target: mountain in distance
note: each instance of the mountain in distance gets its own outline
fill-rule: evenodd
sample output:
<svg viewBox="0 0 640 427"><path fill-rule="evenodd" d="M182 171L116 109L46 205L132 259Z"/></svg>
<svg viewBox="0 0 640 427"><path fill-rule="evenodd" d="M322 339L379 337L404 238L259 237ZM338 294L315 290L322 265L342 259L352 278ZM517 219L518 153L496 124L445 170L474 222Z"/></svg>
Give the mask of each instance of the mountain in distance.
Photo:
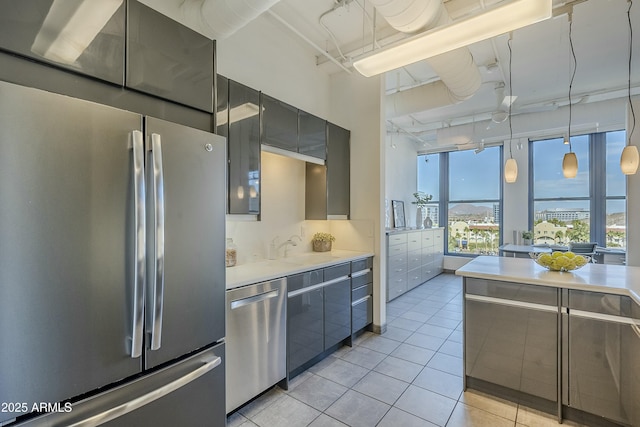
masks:
<svg viewBox="0 0 640 427"><path fill-rule="evenodd" d="M452 206L449 210L449 215L453 215L466 216L470 215L487 217L493 215L493 209L488 207L482 206L478 206L471 204L466 203L463 203Z"/></svg>

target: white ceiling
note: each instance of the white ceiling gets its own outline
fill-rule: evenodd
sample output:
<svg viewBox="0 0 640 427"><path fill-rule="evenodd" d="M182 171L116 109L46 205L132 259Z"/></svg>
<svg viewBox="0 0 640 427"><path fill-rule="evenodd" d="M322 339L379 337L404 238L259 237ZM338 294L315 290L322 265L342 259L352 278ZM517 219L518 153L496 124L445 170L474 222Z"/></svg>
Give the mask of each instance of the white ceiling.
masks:
<svg viewBox="0 0 640 427"><path fill-rule="evenodd" d="M514 31L512 41L512 94L517 97L512 106L513 119L529 120L523 113L559 111L555 118L566 111L571 70L568 11L573 10L572 36L577 63L571 101L583 104L627 96L629 33L627 17L628 0L553 0L554 18ZM366 0L206 0L216 8L226 8L225 13L236 7L272 7L259 18L271 20L307 48L320 68L328 73L348 72L357 73L351 66L353 59L376 46L382 46L408 36L391 28ZM480 88L471 98L457 104L420 111L400 117L387 117L387 132L400 132L415 142L420 141L417 147L434 147L438 129L460 126L490 128L495 133L508 134L508 122L491 123L491 114L498 109L495 85L506 84L504 95L509 95L509 65L508 34L468 46L483 80ZM388 95L440 79L424 60L390 72L385 76ZM469 13L477 13L504 0L442 0L453 21ZM631 15L635 33L631 83L634 95L640 92L640 2L636 0ZM167 9L164 13L172 15L170 6L177 11L184 0L142 0L148 3L161 5Z"/></svg>
<svg viewBox="0 0 640 427"><path fill-rule="evenodd" d="M568 92L571 75L568 10L573 6L573 20L572 37L577 63L576 73L572 91L572 101L584 103L626 96L628 65L629 34L627 16L628 0L554 0L554 18L514 31L512 42L512 72L513 94L518 97L512 106L512 115L538 111L550 111L568 104ZM370 17L375 13L366 0L351 0L345 5L333 0L282 0L270 9L312 41L348 67L353 58L372 48L373 40ZM509 95L509 67L508 34L471 45L469 49L480 70L483 84L473 97L460 103L388 119L388 130L409 132L425 140L434 139L436 129L455 125L489 120L498 107L495 86L499 81L506 84L504 95ZM439 79L427 63L422 61L386 74L387 94ZM446 0L444 4L453 20L470 11L477 12L499 0ZM392 29L379 15L376 20L376 39L381 45L407 36ZM640 85L640 40L635 40L632 81L633 88ZM329 61L309 44L309 53L317 56L318 66L326 69L328 73L345 72ZM635 29L640 35L640 3L632 9L632 21ZM508 126L506 122L490 126ZM346 58L341 58L337 46Z"/></svg>

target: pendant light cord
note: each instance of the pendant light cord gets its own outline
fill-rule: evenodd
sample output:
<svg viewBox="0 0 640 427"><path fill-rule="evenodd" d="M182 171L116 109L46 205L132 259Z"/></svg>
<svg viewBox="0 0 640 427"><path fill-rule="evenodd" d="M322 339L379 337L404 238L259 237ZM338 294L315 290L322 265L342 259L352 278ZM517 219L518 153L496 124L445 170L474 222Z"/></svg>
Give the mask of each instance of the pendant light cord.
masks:
<svg viewBox="0 0 640 427"><path fill-rule="evenodd" d="M569 14L569 40L571 52L573 60L573 69L572 76L570 81L569 90L569 119L568 134L569 148L569 152L572 152L571 135L572 109L572 96L571 98L572 88L577 68L577 61L574 49L572 38L572 23L573 25L572 16L572 11Z"/></svg>
<svg viewBox="0 0 640 427"><path fill-rule="evenodd" d="M513 101L512 92L513 94L512 85L512 48L511 44L512 40L512 34L510 33L508 41L509 55L509 97L510 95L509 102L509 127L510 133L509 150L510 158L513 158L512 151L512 141L513 137L512 122L512 116L511 118Z"/></svg>
<svg viewBox="0 0 640 427"><path fill-rule="evenodd" d="M628 74L628 99L630 107L632 118L632 124L631 131L628 137L629 144L631 144L632 136L634 132L635 128L635 114L633 105L631 99L631 81L632 61L632 57L633 33L630 12L633 5L633 0L628 0L629 6L627 12L629 31L630 40L629 41L629 51Z"/></svg>

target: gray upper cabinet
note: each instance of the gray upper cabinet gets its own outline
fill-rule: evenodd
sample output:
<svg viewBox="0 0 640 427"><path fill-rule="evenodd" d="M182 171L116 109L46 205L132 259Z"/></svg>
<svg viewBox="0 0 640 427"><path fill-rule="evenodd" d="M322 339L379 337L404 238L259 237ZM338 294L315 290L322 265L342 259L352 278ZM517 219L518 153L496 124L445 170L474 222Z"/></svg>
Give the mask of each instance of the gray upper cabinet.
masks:
<svg viewBox="0 0 640 427"><path fill-rule="evenodd" d="M327 216L341 216L348 217L350 214L350 131L328 122L327 155L326 165L327 167Z"/></svg>
<svg viewBox="0 0 640 427"><path fill-rule="evenodd" d="M2 0L0 4L0 48L28 57L116 84L123 85L124 78L125 12L124 0L116 0L92 2L41 0L30 0L12 1Z"/></svg>
<svg viewBox="0 0 640 427"><path fill-rule="evenodd" d="M217 114L218 123L217 128L219 134L228 136L228 183L229 187L228 214L253 214L258 215L260 211L260 118L259 110L260 92L232 80L228 80L228 109L221 107L221 91L222 97L226 94L221 90L218 94L218 109L221 114ZM218 84L221 89L226 86L227 80L218 76Z"/></svg>
<svg viewBox="0 0 640 427"><path fill-rule="evenodd" d="M304 111L299 110L299 130L298 153L318 158L324 160L326 159L326 152L327 132L326 128L327 124L326 120L320 118Z"/></svg>
<svg viewBox="0 0 640 427"><path fill-rule="evenodd" d="M262 144L263 144L290 151L298 152L298 109L290 105L262 93L261 98L263 127Z"/></svg>
<svg viewBox="0 0 640 427"><path fill-rule="evenodd" d="M126 86L139 91L173 101L208 112L213 112L214 43L213 41L142 4L134 0L129 0L127 22L127 53Z"/></svg>
<svg viewBox="0 0 640 427"><path fill-rule="evenodd" d="M348 219L350 214L350 131L331 123L327 123L327 153L325 165L321 165L310 163L306 163L305 219L310 220L333 219Z"/></svg>

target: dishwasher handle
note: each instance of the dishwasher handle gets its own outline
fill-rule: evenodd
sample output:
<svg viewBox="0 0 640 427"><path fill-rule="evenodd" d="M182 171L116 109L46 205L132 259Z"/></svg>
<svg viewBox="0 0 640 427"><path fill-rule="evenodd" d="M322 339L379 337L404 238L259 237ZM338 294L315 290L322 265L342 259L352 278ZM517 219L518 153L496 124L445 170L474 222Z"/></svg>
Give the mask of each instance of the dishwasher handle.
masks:
<svg viewBox="0 0 640 427"><path fill-rule="evenodd" d="M280 289L274 290L252 296L232 301L230 304L230 308L233 310L241 307L257 303L268 300L268 299L277 298L280 293Z"/></svg>

